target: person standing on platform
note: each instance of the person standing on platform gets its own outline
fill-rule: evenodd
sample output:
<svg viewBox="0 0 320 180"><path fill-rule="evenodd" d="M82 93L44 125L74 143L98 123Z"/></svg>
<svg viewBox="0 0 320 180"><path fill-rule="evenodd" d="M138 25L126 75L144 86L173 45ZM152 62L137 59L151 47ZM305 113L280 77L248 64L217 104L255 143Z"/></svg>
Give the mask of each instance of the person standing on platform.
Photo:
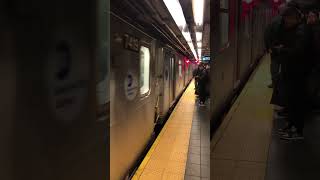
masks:
<svg viewBox="0 0 320 180"><path fill-rule="evenodd" d="M282 107L279 109L274 109L277 111L277 115L281 117L286 117L287 115L286 108L284 107L285 105L285 94L281 83L279 83L279 79L281 71L281 58L282 58L281 54L277 53L276 51L272 51L272 48L278 47L280 45L283 26L283 19L281 15L279 15L274 18L272 22L268 25L265 31L264 38L265 42L265 46L271 57L271 61L270 68L272 82L273 83L268 86L269 88L273 88L273 92L271 101L271 105L272 104ZM287 4L282 4L279 11L280 13L285 9L286 5Z"/></svg>
<svg viewBox="0 0 320 180"><path fill-rule="evenodd" d="M201 73L202 69L202 64L198 64L200 65L193 71L193 76L195 80L195 94L197 95L199 94L198 90L199 88L199 84L198 86L199 82L199 77Z"/></svg>
<svg viewBox="0 0 320 180"><path fill-rule="evenodd" d="M320 96L319 97L320 87L319 81L320 73L320 27L319 14L319 10L315 9L314 9L310 11L309 12L307 16L307 24L310 28L312 35L312 60L313 60L311 64L312 70L308 79L308 87L307 85L308 91L308 97L314 109L315 108L319 108Z"/></svg>
<svg viewBox="0 0 320 180"><path fill-rule="evenodd" d="M206 67L204 67L200 74L199 81L199 104L200 106L204 106L207 96L207 88L209 81L209 76L208 71Z"/></svg>
<svg viewBox="0 0 320 180"><path fill-rule="evenodd" d="M267 27L265 31L264 36L265 47L268 52L271 56L271 60L270 69L272 83L269 85L268 86L269 88L273 88L276 81L279 76L280 70L280 63L278 59L276 54L271 52L271 48L274 46L278 45L278 39L277 35L279 34L279 28L281 27L282 21L283 21L282 16L278 15L279 16L275 16L275 17L272 21ZM286 3L280 4L278 12L281 13L285 8L286 7Z"/></svg>
<svg viewBox="0 0 320 180"><path fill-rule="evenodd" d="M210 78L210 65L207 65L206 76L207 76L206 91L206 99L210 98L210 90L211 86L210 83L211 85L210 81L211 83Z"/></svg>
<svg viewBox="0 0 320 180"><path fill-rule="evenodd" d="M277 58L275 54L270 51L271 47L277 44L277 36L276 38L277 31L282 21L282 20L281 16L276 16L271 23L271 24L268 25L265 31L265 46L269 53L270 53L271 57L270 71L271 75L272 83L269 85L268 86L269 88L273 88L280 72L280 63Z"/></svg>
<svg viewBox="0 0 320 180"><path fill-rule="evenodd" d="M311 41L310 33L306 25L302 20L303 17L301 11L295 7L288 6L282 13L283 21L283 29L279 43L281 44L271 49L272 51L278 53L281 57L281 64L280 83L283 88L286 95L286 106L288 109L288 119L289 123L287 127L279 130L282 139L291 140L296 140L303 139L304 118L306 117L309 108L308 106L306 88L306 82L310 69L310 53L309 53Z"/></svg>

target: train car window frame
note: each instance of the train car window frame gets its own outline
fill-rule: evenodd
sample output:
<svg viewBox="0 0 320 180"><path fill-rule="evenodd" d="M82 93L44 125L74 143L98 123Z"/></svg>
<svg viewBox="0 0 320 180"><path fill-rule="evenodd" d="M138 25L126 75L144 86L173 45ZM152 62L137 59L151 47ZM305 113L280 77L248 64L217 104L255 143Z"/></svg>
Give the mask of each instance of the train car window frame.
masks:
<svg viewBox="0 0 320 180"><path fill-rule="evenodd" d="M139 77L140 93L141 97L144 97L148 95L150 91L150 77L151 71L150 73L151 61L151 52L149 47L142 45L141 45L139 49L139 64L140 68ZM143 62L141 61L144 60ZM143 56L143 60L142 58ZM148 83L145 83L146 82Z"/></svg>
<svg viewBox="0 0 320 180"><path fill-rule="evenodd" d="M229 43L230 39L229 40L230 36L230 8L229 6L230 4L229 0L220 0L219 20L220 22L220 46L222 50L226 48L228 48Z"/></svg>

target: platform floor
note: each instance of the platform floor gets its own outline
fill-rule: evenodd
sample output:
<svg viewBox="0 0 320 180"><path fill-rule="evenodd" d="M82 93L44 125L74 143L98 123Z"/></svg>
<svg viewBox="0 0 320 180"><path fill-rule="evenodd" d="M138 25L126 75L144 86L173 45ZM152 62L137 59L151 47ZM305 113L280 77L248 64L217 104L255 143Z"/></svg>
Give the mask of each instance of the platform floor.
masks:
<svg viewBox="0 0 320 180"><path fill-rule="evenodd" d="M273 117L273 107L269 104L272 92L272 89L267 88L267 86L270 82L269 67L270 61L267 55L261 62L247 83L245 87L233 106L223 121L223 122L213 137L211 144L211 180L262 180L265 178L271 134Z"/></svg>
<svg viewBox="0 0 320 180"><path fill-rule="evenodd" d="M186 90L163 128L149 151L133 177L134 180L160 180L199 179L209 179L210 172L209 171L210 147L209 132L210 134L209 123L209 118L205 121L202 120L208 116L199 115L199 113L203 113L203 111L208 111L209 108L205 107L198 107L195 94L194 93L194 82L192 81Z"/></svg>
<svg viewBox="0 0 320 180"><path fill-rule="evenodd" d="M272 93L272 89L266 88L270 81L270 75L269 71L270 63L270 56L265 56L231 109L225 118L211 141L211 165L210 174L212 180L290 180L319 179L320 149L320 142L318 136L320 139L320 117L319 112L312 113L306 119L304 133L305 141L291 141L281 140L276 131L279 127L283 127L285 122L277 117L273 110L273 106L269 104Z"/></svg>

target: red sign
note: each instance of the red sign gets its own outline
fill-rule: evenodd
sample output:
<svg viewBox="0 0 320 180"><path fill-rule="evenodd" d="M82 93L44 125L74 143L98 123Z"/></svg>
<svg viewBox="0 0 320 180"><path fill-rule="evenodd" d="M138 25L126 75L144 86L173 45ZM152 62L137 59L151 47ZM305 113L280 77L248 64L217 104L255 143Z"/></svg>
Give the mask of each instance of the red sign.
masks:
<svg viewBox="0 0 320 180"><path fill-rule="evenodd" d="M260 0L242 0L242 18L245 18L249 13L250 15L251 10L257 5L260 3Z"/></svg>
<svg viewBox="0 0 320 180"><path fill-rule="evenodd" d="M279 8L282 4L286 2L285 0L270 0L271 5L272 9L272 16L274 16L278 14L279 12Z"/></svg>

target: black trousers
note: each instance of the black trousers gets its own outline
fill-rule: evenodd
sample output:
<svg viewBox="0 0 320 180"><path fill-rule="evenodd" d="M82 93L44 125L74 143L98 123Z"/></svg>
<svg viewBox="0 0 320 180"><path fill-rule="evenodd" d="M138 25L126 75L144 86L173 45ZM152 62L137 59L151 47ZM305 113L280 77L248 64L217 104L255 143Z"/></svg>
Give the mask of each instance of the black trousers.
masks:
<svg viewBox="0 0 320 180"><path fill-rule="evenodd" d="M198 84L199 88L199 98L200 102L205 102L206 98L207 98L206 85L205 83L201 82Z"/></svg>
<svg viewBox="0 0 320 180"><path fill-rule="evenodd" d="M271 57L270 72L271 73L272 83L275 83L276 79L279 75L280 71L280 64L272 55Z"/></svg>
<svg viewBox="0 0 320 180"><path fill-rule="evenodd" d="M307 94L305 92L305 86L303 86L304 83L299 84L299 82L296 86L290 86L288 87L289 89L288 93L289 95L287 108L288 112L288 116L289 124L290 124L297 128L297 132L299 133L303 133L304 126L305 122L305 118L306 119L311 107L310 106L308 102Z"/></svg>

